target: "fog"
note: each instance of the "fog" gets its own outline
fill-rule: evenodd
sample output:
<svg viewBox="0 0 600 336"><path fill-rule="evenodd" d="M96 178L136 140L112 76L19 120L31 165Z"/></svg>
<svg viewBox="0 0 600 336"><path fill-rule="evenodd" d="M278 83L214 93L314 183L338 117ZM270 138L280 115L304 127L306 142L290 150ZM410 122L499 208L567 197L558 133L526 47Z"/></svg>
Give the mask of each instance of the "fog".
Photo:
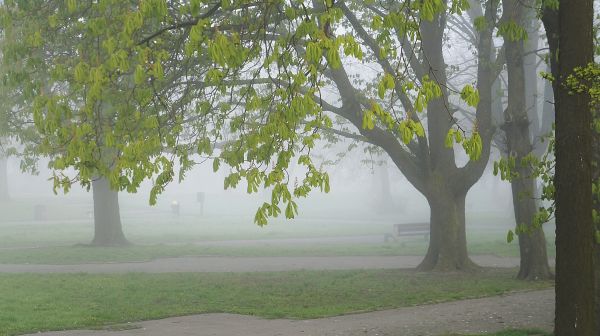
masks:
<svg viewBox="0 0 600 336"><path fill-rule="evenodd" d="M429 222L429 206L426 200L402 175L385 154L368 156L359 148L348 153L336 164L322 166L331 176L331 192L325 193L315 189L308 197L299 200L299 214L293 219L285 219L283 215L270 220L267 226L260 227L253 223L254 214L262 203L270 200L270 191L264 190L249 195L243 182L236 189L224 190L222 182L228 171L225 166L215 173L209 163L196 165L181 183L173 181L159 197L156 205L150 207L148 200L151 184L147 181L137 193L119 192L119 203L124 233L134 244L179 244L209 241L286 238L368 236L366 242L383 243L385 234L392 232L392 224ZM77 184L66 195L59 189L56 195L52 192L51 172L41 167L38 175L21 173L18 159L9 158L7 168L9 193L12 200L4 207L14 206L20 210L6 213L0 220L4 228L0 234L2 244L6 247L83 244L93 237L93 195ZM501 240L514 225L510 184L492 175L490 167L469 193L466 202L467 232L485 233ZM323 161L336 160L338 152L329 148L313 153ZM292 182L301 173L289 169ZM45 231L52 231L51 235L45 237ZM42 160L38 166L45 166Z"/></svg>

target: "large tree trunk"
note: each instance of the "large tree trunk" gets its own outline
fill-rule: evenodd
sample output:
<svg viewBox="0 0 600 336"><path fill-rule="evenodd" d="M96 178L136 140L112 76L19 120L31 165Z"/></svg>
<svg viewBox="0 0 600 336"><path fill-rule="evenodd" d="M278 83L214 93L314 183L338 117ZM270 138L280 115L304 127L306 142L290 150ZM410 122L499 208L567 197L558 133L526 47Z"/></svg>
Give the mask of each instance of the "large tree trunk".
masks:
<svg viewBox="0 0 600 336"><path fill-rule="evenodd" d="M600 132L593 131L592 137L593 135L592 150L593 155L592 160L592 181L600 186ZM595 248L595 281L596 279L595 288L596 312L596 321L600 321L600 241L596 240L594 250ZM600 191L593 195L593 206L598 216L600 215ZM596 235L598 235L600 231L600 217L596 218L595 227ZM600 118L600 111L595 111L594 118ZM597 326L597 336L600 336L600 326Z"/></svg>
<svg viewBox="0 0 600 336"><path fill-rule="evenodd" d="M555 79L553 84L556 110L556 150L555 182L556 220L556 313L554 334L558 336L580 336L597 335L594 291L595 287L594 250L593 236L591 174L591 115L589 105L589 96L584 93L574 93L565 86L566 80L576 67L584 67L593 61L593 2L589 0L561 0L559 12L545 7L542 19L548 36L552 72ZM560 47L560 60L556 61Z"/></svg>
<svg viewBox="0 0 600 336"><path fill-rule="evenodd" d="M123 246L129 244L123 233L120 216L118 197L118 192L111 189L109 181L105 178L100 178L92 182L94 209L94 224L95 230L92 245L99 246Z"/></svg>
<svg viewBox="0 0 600 336"><path fill-rule="evenodd" d="M7 165L8 161L6 157L1 153L0 154L0 201L8 201L10 198L8 187Z"/></svg>
<svg viewBox="0 0 600 336"><path fill-rule="evenodd" d="M465 202L466 194L458 194L440 190L438 193L432 193L428 198L431 211L430 220L430 241L428 250L426 256L417 269L421 271L450 271L461 270L466 271L476 269L476 265L468 256L466 240L465 215Z"/></svg>
<svg viewBox="0 0 600 336"><path fill-rule="evenodd" d="M519 232L518 236L519 240L520 256L520 269L517 277L520 279L535 280L547 279L552 277L548 262L545 234L541 228L533 227L532 220L537 211L536 202L532 195L534 191L534 180L529 178L521 178L511 181L514 211L517 225L523 225L526 232Z"/></svg>
<svg viewBox="0 0 600 336"><path fill-rule="evenodd" d="M529 164L524 164L523 160L532 153L533 147L531 143L530 127L532 127L529 116L526 95L526 86L524 62L524 41L504 38L508 79L508 104L505 112L503 129L506 135L507 143L507 153L510 158L515 160L518 176L512 179L511 182L516 228L519 238L520 255L521 259L518 278L533 280L551 278L547 257L545 236L540 226L535 227L533 221L537 208L535 198L535 180L531 178L532 170ZM504 0L503 5L505 15L514 22L523 23L523 6L521 0Z"/></svg>
<svg viewBox="0 0 600 336"><path fill-rule="evenodd" d="M599 325L600 323L600 242L596 241L594 249L595 261L594 259L595 265L595 298L596 320ZM596 203L595 207L599 214L600 212L600 199L595 199ZM596 335L600 336L600 326L597 326L597 331ZM600 232L600 224L596 223L596 230Z"/></svg>
<svg viewBox="0 0 600 336"><path fill-rule="evenodd" d="M525 106L530 124L531 141L535 141L540 129L540 119L538 113L538 81L540 78L537 67L538 56L536 52L538 49L539 35L537 15L537 10L533 1L527 0L528 5L522 6L524 26L528 33L528 37L524 42L523 59L525 90Z"/></svg>

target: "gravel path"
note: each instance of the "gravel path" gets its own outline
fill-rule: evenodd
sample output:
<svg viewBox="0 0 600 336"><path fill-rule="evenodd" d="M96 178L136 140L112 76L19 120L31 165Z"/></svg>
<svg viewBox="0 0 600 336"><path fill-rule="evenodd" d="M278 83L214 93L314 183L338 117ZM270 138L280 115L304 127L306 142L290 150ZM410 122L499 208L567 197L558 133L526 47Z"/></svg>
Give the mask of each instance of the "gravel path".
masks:
<svg viewBox="0 0 600 336"><path fill-rule="evenodd" d="M136 272L157 273L180 272L254 272L277 271L306 270L335 270L412 268L417 266L424 257L418 256L348 256L326 257L207 257L183 257L158 259L146 262L108 263L101 263L66 265L11 264L0 264L0 273L117 273ZM472 258L478 265L489 267L515 267L519 265L519 258L511 258L499 257L488 255L472 256Z"/></svg>
<svg viewBox="0 0 600 336"><path fill-rule="evenodd" d="M279 319L269 320L248 316L229 314L208 314L170 318L159 320L140 322L126 325L130 330L96 331L73 331L38 333L31 335L48 336L132 336L136 335L155 336L171 335L176 336L227 336L234 335L257 336L326 336L385 336L435 336L450 333L479 333L497 331L509 328L539 328L548 331L552 330L554 314L553 308L554 298L554 290L544 290L509 294L501 296L412 307L310 320L295 320Z"/></svg>

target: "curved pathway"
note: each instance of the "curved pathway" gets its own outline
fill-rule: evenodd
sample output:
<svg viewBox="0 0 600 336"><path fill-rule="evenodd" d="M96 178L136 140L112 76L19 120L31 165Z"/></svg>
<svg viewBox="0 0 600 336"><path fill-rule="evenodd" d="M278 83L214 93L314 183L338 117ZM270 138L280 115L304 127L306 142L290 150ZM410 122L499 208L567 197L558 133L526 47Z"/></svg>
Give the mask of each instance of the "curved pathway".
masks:
<svg viewBox="0 0 600 336"><path fill-rule="evenodd" d="M248 316L229 314L207 314L169 318L160 320L138 322L124 325L129 330L118 330L120 326L114 326L112 330L88 331L83 330L41 333L31 334L41 336L135 336L139 335L152 336L172 335L177 336L227 336L234 335L257 336L343 336L398 336L436 336L451 333L464 333L468 334L490 332L511 328L538 328L548 331L552 329L554 314L553 308L554 290L543 290L517 293L494 297L458 301L428 305L310 320L264 319Z"/></svg>

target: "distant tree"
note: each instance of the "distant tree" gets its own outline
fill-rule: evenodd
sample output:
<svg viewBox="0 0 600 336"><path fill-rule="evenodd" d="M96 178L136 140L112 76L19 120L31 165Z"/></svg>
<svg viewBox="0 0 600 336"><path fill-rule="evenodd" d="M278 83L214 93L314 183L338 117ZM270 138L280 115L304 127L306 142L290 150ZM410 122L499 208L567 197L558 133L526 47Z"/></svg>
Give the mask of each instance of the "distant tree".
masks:
<svg viewBox="0 0 600 336"><path fill-rule="evenodd" d="M494 174L499 174L503 180L510 180L513 193L513 206L517 231L519 235L520 266L518 277L522 279L543 279L551 276L547 259L544 232L535 223L539 222L537 214L539 193L532 172L537 158L543 154L547 146L539 140L550 131L551 122L544 116L554 114L552 109L542 116L543 127L540 131L540 119L537 112L537 75L538 29L534 6L525 2L516 3L510 1L503 1L502 18L498 21L497 28L505 43L500 46L491 46L493 50L500 49L496 60L492 59L496 64L494 68L499 72L492 85L492 119L491 128L495 131L491 143L502 155L501 160L494 164ZM474 46L479 34L478 27L463 17L450 17L451 31L462 38L461 42L470 40ZM469 55L462 55L464 65L453 73L453 77L471 78L473 73L469 70ZM474 2L468 10L469 16L472 20L480 20L483 14L478 3ZM474 119L473 114L462 106L453 104L466 119ZM512 229L507 237L512 241L514 234ZM506 63L505 71L501 68Z"/></svg>
<svg viewBox="0 0 600 336"><path fill-rule="evenodd" d="M171 74L162 61L171 55L155 43L154 48L136 43L141 30L154 24L144 21L145 16L166 15L160 8L152 7L135 13L130 10L134 2L104 0L97 2L83 3L75 1L5 1L2 8L3 62L5 80L8 86L12 86L13 94L23 96L8 112L12 125L32 125L36 127L10 129L12 133L25 147L20 153L28 164L34 163L36 157L48 157L53 171L54 188L68 191L73 183L79 182L85 187L93 189L95 234L92 245L122 245L128 243L122 231L118 203L118 190L135 192L144 179L154 178L153 199L174 176L172 159L161 151L166 146L178 151L176 140L181 130L181 115L177 109L163 106L171 92L161 84L164 77ZM187 149L181 158L185 169ZM69 174L71 168L76 174Z"/></svg>
<svg viewBox="0 0 600 336"><path fill-rule="evenodd" d="M536 159L531 133L537 134L537 111L528 112L536 106L528 106L526 93L528 86L525 70L525 42L528 33L522 28L514 34L504 34L504 52L507 66L508 88L508 101L504 114L504 121L501 128L505 133L507 158L502 161L500 166L512 166L508 173L511 183L515 217L520 249L520 269L517 278L533 280L551 278L546 249L546 241L544 233L536 216L538 209L536 198L536 180L534 174L534 166L530 161ZM500 28L513 24L523 27L533 18L527 16L527 9L533 7L533 1L503 0L503 23ZM506 176L506 171L501 175Z"/></svg>

